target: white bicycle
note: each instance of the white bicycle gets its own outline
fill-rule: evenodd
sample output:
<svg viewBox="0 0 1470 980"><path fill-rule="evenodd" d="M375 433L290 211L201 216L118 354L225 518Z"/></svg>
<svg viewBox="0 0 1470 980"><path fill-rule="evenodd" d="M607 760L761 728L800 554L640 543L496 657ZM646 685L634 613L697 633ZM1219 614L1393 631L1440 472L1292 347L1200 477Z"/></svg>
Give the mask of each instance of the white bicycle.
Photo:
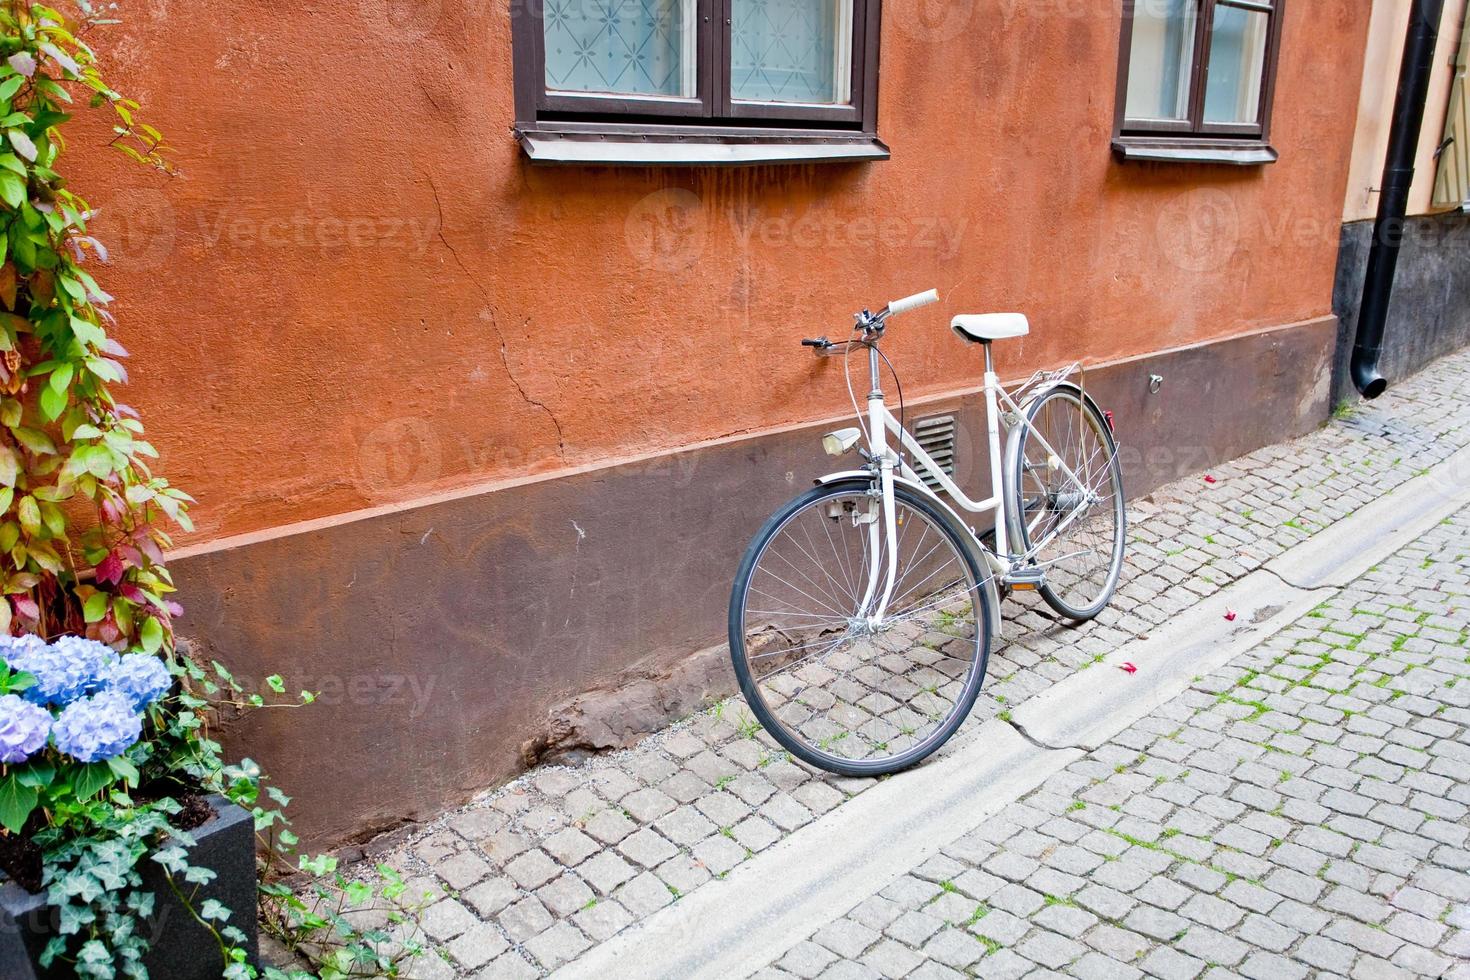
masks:
<svg viewBox="0 0 1470 980"><path fill-rule="evenodd" d="M741 690L759 721L784 748L807 763L842 775L877 775L905 769L933 753L959 728L980 692L993 639L999 636L1000 598L1012 590L1035 590L1063 617L1082 622L1106 607L1119 579L1125 543L1124 495L1111 422L1073 378L1080 366L1036 374L1010 393L1002 388L993 369L990 342L1029 333L1024 314L956 315L951 326L960 339L983 347L990 497L972 500L904 427L901 386L899 418L887 408L880 382L881 340L890 317L939 301L934 289L855 315L857 336L849 341L803 340L820 355L867 350L870 381L866 414L853 403L859 425L825 434L823 448L834 457L857 451L865 465L829 474L775 513L756 534L736 574L729 612L729 644ZM960 514L994 514L993 549ZM925 485L920 470L938 484L948 501ZM1002 452L1001 424L1008 430Z"/></svg>

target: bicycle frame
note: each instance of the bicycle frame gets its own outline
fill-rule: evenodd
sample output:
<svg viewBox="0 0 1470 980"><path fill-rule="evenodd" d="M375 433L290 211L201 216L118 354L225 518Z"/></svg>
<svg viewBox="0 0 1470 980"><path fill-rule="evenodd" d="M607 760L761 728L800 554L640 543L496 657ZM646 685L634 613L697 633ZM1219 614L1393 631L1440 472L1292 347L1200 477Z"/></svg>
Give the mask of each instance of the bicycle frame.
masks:
<svg viewBox="0 0 1470 980"><path fill-rule="evenodd" d="M985 368L983 386L987 423L987 440L990 457L991 496L979 501L971 499L920 446L886 406L882 389L877 348L869 344L870 385L866 433L871 475L874 465L881 495L882 529L876 519L868 523L869 577L860 610L870 610L865 620L871 629L881 626L895 586L896 561L881 561L885 543L889 555L897 555L897 528L894 491L895 474L948 510L948 506L922 480L919 472L888 446L890 432L918 465L966 512L980 514L995 511L995 549L992 564L1009 574L1026 563L1079 515L1091 499L1079 504L1069 516L1023 554L1012 554L1008 536L1011 502L1007 499L1002 467L999 408L1021 415L1022 409L998 381L988 343L984 345ZM1048 454L1050 462L1076 485L1086 486L1038 431L1030 433ZM848 474L834 474L818 482L824 483ZM983 544L973 540L981 554L988 553Z"/></svg>

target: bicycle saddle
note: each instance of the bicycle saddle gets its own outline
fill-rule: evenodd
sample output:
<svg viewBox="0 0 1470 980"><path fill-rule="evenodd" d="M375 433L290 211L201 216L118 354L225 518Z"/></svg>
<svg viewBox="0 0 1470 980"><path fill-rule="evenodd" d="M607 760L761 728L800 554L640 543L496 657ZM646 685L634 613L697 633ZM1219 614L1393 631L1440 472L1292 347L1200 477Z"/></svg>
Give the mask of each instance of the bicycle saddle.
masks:
<svg viewBox="0 0 1470 980"><path fill-rule="evenodd" d="M1029 333L1029 323L1025 315L1020 313L993 313L989 314L958 315L953 318L951 326L958 336L969 342L980 342L1024 336Z"/></svg>

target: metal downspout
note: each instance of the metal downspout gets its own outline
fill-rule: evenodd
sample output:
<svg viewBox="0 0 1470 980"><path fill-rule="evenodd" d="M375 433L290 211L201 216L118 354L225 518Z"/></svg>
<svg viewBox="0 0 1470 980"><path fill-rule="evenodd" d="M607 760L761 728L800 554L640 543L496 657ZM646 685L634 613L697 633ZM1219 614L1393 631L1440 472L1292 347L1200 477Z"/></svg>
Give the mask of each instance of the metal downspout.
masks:
<svg viewBox="0 0 1470 980"><path fill-rule="evenodd" d="M1444 0L1412 0L1402 63L1397 88L1379 203L1365 276L1350 370L1354 386L1368 399L1377 398L1389 384L1378 370L1378 365L1411 187Z"/></svg>

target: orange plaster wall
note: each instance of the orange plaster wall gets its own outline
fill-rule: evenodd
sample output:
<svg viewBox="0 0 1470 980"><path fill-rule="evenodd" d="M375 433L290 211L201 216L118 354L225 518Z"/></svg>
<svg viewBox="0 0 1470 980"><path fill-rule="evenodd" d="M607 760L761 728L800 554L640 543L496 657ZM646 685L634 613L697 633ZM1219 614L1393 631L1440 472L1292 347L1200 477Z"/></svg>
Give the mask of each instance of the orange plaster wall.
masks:
<svg viewBox="0 0 1470 980"><path fill-rule="evenodd" d="M178 178L146 174L101 149L102 129L90 122L72 138L73 187L104 209L92 229L116 250L103 279L118 297L119 335L135 356L128 400L141 409L170 478L200 498L191 543L418 497L435 491L556 470L829 415L847 402L838 363L804 356L800 336L844 334L852 309L937 285L944 304L895 321L886 348L915 395L974 384L977 368L945 327L951 312L1019 308L1032 316L1033 335L997 352L1006 375L1078 357L1100 361L1328 314L1368 16L1362 0L1288 0L1273 132L1282 161L1264 168L1120 166L1109 153L1120 21L1115 0L979 0L885 5L878 127L894 158L880 164L711 170L544 169L528 166L513 139L509 14L504 0L320 0L304 3L155 0L123 6L127 24L91 38L177 149Z"/></svg>

